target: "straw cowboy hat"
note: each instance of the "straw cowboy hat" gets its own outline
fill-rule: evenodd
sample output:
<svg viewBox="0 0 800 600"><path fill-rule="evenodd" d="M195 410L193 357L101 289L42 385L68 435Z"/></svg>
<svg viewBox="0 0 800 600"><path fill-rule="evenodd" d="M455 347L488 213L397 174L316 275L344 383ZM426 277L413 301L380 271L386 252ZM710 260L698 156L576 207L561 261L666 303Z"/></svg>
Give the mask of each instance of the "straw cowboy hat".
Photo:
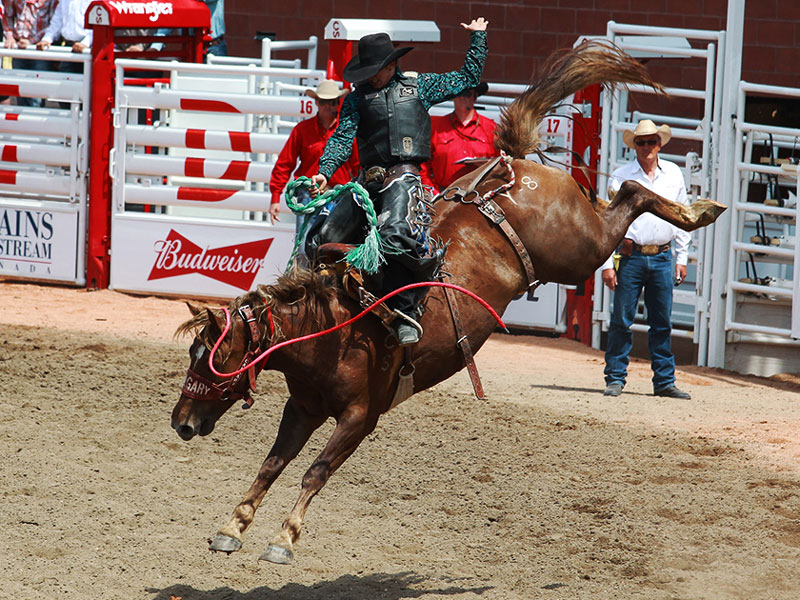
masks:
<svg viewBox="0 0 800 600"><path fill-rule="evenodd" d="M634 141L636 137L645 136L656 134L659 136L662 147L670 141L671 137L671 128L667 125L662 125L657 127L653 121L649 119L644 119L639 122L634 130L625 130L623 133L623 142L630 148L635 148Z"/></svg>
<svg viewBox="0 0 800 600"><path fill-rule="evenodd" d="M337 82L333 80L327 79L320 82L316 89L317 90L307 89L305 92L306 95L318 100L329 100L341 98L349 93L349 90L345 89L340 89Z"/></svg>
<svg viewBox="0 0 800 600"><path fill-rule="evenodd" d="M343 70L343 78L347 81L353 83L360 83L375 75L388 64L404 55L413 49L413 47L405 47L395 49L388 34L382 32L363 36L358 43L358 54L351 59Z"/></svg>

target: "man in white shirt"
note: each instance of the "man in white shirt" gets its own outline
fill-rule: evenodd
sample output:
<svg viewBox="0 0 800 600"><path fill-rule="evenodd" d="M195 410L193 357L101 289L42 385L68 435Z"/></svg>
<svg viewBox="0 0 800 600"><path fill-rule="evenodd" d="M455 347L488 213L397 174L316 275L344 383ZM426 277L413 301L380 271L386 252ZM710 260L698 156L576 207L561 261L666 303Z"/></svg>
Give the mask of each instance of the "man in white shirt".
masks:
<svg viewBox="0 0 800 600"><path fill-rule="evenodd" d="M631 224L619 249L620 257L618 268L614 269L613 256L602 267L602 281L615 292L605 357L605 396L619 396L625 384L632 342L631 326L634 321L639 297L643 289L648 326L648 344L651 356L652 377L654 395L689 400L691 395L675 387L675 362L670 343L673 284L685 280L690 234L649 213L644 213ZM635 150L637 160L614 170L609 181L609 190L617 191L625 180L633 180L665 198L683 204L689 204L683 175L678 166L657 156L661 149L671 138L670 128L666 125L657 126L649 118L639 122L634 130L624 132L623 139L627 146ZM673 273L670 245L675 240L676 267Z"/></svg>
<svg viewBox="0 0 800 600"><path fill-rule="evenodd" d="M72 52L82 52L91 46L92 38L92 31L84 27L86 11L92 0L60 0L49 24L41 40L37 44L38 49L45 50L61 37L67 45L72 47Z"/></svg>

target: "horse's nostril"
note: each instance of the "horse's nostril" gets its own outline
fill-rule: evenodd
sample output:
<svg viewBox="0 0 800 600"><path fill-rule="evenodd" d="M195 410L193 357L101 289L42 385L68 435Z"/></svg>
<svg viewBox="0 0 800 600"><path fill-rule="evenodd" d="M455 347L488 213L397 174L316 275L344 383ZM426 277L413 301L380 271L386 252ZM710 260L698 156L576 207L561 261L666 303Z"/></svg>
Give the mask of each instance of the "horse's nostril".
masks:
<svg viewBox="0 0 800 600"><path fill-rule="evenodd" d="M194 430L191 426L187 425L182 425L178 427L177 426L176 430L178 434L182 439L187 440L191 439L195 434Z"/></svg>

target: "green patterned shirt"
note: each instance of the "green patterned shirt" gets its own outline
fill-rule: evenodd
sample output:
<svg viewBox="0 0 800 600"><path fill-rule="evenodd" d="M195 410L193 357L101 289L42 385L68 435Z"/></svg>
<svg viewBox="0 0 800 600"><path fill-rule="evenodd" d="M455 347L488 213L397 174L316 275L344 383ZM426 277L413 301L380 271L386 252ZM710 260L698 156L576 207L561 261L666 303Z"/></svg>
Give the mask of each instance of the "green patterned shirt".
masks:
<svg viewBox="0 0 800 600"><path fill-rule="evenodd" d="M460 70L441 74L433 73L423 73L418 75L419 97L426 109L438 103L454 98L465 90L479 85L487 54L487 36L485 31L472 31L470 37L471 44L467 52L464 64ZM348 94L343 102L339 118L339 125L326 144L320 163L319 172L328 179L349 158L360 120L359 104L363 94L363 86L358 86L353 93ZM389 82L388 86L398 85L396 77Z"/></svg>

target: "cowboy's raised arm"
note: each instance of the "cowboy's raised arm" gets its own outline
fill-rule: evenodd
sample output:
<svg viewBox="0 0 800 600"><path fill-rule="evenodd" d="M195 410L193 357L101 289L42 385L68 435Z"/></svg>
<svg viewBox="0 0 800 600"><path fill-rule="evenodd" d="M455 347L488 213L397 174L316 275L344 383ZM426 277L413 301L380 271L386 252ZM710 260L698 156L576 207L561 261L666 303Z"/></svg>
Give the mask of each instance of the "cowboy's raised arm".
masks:
<svg viewBox="0 0 800 600"><path fill-rule="evenodd" d="M462 27L468 30L473 31L486 31L488 26L489 22L482 17L478 17L477 19L473 19L469 24L461 23Z"/></svg>
<svg viewBox="0 0 800 600"><path fill-rule="evenodd" d="M461 23L462 27L470 32L470 46L466 54L465 61L460 70L440 74L430 73L419 74L420 98L428 110L433 105L457 96L466 89L477 86L480 82L488 50L486 29L489 23L482 16L468 24Z"/></svg>

